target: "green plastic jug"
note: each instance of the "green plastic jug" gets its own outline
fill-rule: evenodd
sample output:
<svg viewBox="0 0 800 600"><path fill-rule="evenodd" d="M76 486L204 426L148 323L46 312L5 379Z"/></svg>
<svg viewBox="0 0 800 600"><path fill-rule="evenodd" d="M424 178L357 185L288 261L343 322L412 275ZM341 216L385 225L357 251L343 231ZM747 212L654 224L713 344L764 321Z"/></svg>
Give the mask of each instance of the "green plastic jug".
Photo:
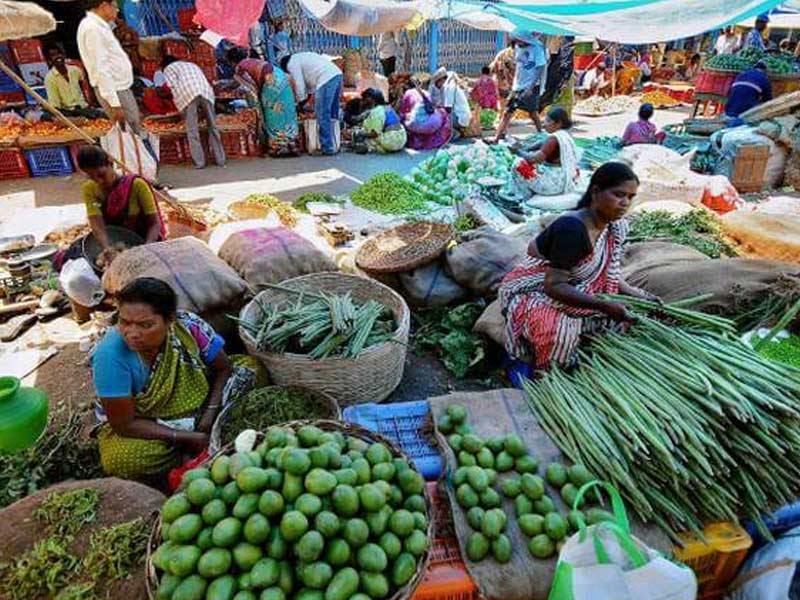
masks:
<svg viewBox="0 0 800 600"><path fill-rule="evenodd" d="M33 445L45 429L47 425L49 406L48 396L42 391L35 388L21 387L20 380L14 377L0 377L0 453L10 453L20 451Z"/></svg>

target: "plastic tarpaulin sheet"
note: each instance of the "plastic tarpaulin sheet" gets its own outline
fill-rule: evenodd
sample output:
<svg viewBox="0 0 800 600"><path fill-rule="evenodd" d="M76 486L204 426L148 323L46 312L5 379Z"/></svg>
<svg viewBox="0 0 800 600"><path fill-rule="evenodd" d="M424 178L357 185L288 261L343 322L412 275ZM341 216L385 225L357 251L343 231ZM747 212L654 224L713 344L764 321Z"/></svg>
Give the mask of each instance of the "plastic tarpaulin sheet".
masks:
<svg viewBox="0 0 800 600"><path fill-rule="evenodd" d="M240 46L249 46L248 34L249 30L258 20L262 13L264 6L264 0L196 0L196 15L195 20L207 29Z"/></svg>
<svg viewBox="0 0 800 600"><path fill-rule="evenodd" d="M608 41L633 44L660 42L688 37L741 22L783 4L782 0L628 0L581 2L553 2L549 0L507 0L497 4L477 4L469 2L455 2L443 10L452 14L452 18L477 10L500 15L518 27L550 34L585 35Z"/></svg>
<svg viewBox="0 0 800 600"><path fill-rule="evenodd" d="M432 8L433 3L425 0L417 0L409 2L400 2L393 0L339 0L332 2L328 0L299 0L302 7L315 18L327 29L346 35L368 36L404 28L415 29L427 18L433 17Z"/></svg>

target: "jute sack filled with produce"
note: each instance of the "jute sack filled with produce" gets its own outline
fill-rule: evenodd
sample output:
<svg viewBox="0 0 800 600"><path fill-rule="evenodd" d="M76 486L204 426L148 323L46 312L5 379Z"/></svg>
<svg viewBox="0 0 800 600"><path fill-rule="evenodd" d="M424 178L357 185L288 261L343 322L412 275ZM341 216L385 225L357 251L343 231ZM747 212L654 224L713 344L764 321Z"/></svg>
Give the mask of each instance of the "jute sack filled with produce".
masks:
<svg viewBox="0 0 800 600"><path fill-rule="evenodd" d="M335 264L309 241L291 230L279 227L251 229L235 233L228 238L219 250L219 257L236 270L245 280L254 292L259 292L264 288L264 284L273 284L303 275L320 272L337 271Z"/></svg>
<svg viewBox="0 0 800 600"><path fill-rule="evenodd" d="M792 215L780 215L741 211L734 211L722 216L721 223L724 232L739 243L745 251L764 258L787 261L800 264L800 217Z"/></svg>
<svg viewBox="0 0 800 600"><path fill-rule="evenodd" d="M144 566L148 539L152 525L152 517L166 499L163 494L143 484L114 478L93 479L61 483L37 492L0 511L0 561L7 564L0 571L0 597L7 600L27 600L46 597L73 598L105 597L112 598L147 598Z"/></svg>
<svg viewBox="0 0 800 600"><path fill-rule="evenodd" d="M429 399L439 439L452 476L446 487L451 506L457 536L466 567L484 597L508 600L543 600L548 598L556 565L555 544L540 537L546 528L552 536L562 539L568 534L564 519L553 514L567 515L568 510L558 488L549 483L545 488L535 472L571 491L563 495L569 498L574 485L565 483L574 470L567 468L560 452L539 425L528 406L522 392L512 389L501 389L483 393L461 392ZM459 477L459 461L449 442L453 434L446 438L442 428L446 420L451 427L471 427L483 446L476 456L484 465L489 447L500 443L499 452L494 454L497 479L494 484L479 481L480 477L467 474L468 487L486 484L486 492L481 494L476 507L485 505L481 529L486 525L488 538L494 541L505 539L486 551L475 529L477 510L470 513L461 506L468 494L453 488ZM671 546L667 537L657 528L633 523L633 533L649 546L667 552ZM490 504L501 509L505 518L494 512L494 517L487 519ZM509 544L510 555L501 556L500 547ZM548 518L537 519L537 510L548 513ZM549 555L546 559L534 558L530 545L540 556ZM475 438L461 447L474 449ZM500 519L502 534L498 536L496 518ZM519 483L508 483L513 479L521 480L522 492ZM540 497L536 502L530 501L529 496ZM512 460L512 467L500 463ZM469 435L454 434L465 440ZM495 556L509 560L500 563ZM548 468L554 462L562 466ZM518 514L526 517L518 521Z"/></svg>
<svg viewBox="0 0 800 600"><path fill-rule="evenodd" d="M502 312L502 307L499 300L495 300L488 306L473 327L473 332L486 336L501 347L505 348L507 339L505 326L506 322Z"/></svg>
<svg viewBox="0 0 800 600"><path fill-rule="evenodd" d="M489 295L495 296L502 278L525 258L528 244L527 240L508 236L489 227L482 227L463 234L459 243L445 253L445 263L448 274L463 287L480 296Z"/></svg>
<svg viewBox="0 0 800 600"><path fill-rule="evenodd" d="M785 262L739 258L719 259L710 259L697 251L682 245L660 242L647 242L630 245L622 262L623 276L627 282L657 295L667 302L672 302L701 295L710 294L708 298L692 305L693 309L721 314L734 315L751 308L763 301L778 290L793 287L800 289L800 266Z"/></svg>
<svg viewBox="0 0 800 600"><path fill-rule="evenodd" d="M104 289L111 295L118 293L129 283L137 278L150 277L165 281L178 295L178 308L201 314L219 308L235 305L247 291L247 283L229 266L222 260L214 255L205 243L195 238L186 237L137 247L125 251L116 258L103 275Z"/></svg>
<svg viewBox="0 0 800 600"><path fill-rule="evenodd" d="M431 307L444 306L467 296L468 291L451 278L447 273L442 259L438 259L432 262L408 272L397 274L397 278L400 283L403 295L410 304L421 307Z"/></svg>

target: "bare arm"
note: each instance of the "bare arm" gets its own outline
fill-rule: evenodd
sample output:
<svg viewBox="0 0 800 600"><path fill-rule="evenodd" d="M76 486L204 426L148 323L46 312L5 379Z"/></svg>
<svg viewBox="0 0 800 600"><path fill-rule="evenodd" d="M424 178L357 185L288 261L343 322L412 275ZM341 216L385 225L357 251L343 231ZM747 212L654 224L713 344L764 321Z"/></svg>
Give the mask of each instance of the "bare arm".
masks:
<svg viewBox="0 0 800 600"><path fill-rule="evenodd" d="M110 244L107 233L105 222L103 217L99 215L88 216L89 224L95 239L100 246L103 251L110 246Z"/></svg>
<svg viewBox="0 0 800 600"><path fill-rule="evenodd" d="M213 375L213 380L207 403L206 410L199 422L197 427L198 431L205 432L210 432L212 426L216 418L220 411L222 402L222 396L225 386L233 371L233 368L225 352L222 349L210 365L210 369Z"/></svg>
<svg viewBox="0 0 800 600"><path fill-rule="evenodd" d="M175 430L159 424L154 420L136 416L135 409L135 402L133 398L101 398L100 400L107 415L109 424L114 432L120 436L134 438L162 441L169 444L180 445L196 450L202 450L207 444L209 438L206 434L198 432L187 432Z"/></svg>
<svg viewBox="0 0 800 600"><path fill-rule="evenodd" d="M635 319L623 304L600 300L595 296L581 291L569 283L569 272L559 269L550 268L545 276L544 289L546 294L552 298L569 306L602 312L617 321L630 321Z"/></svg>
<svg viewBox="0 0 800 600"><path fill-rule="evenodd" d="M147 233L145 243L149 244L150 243L158 242L161 235L161 224L157 214L151 214L146 216L147 228Z"/></svg>

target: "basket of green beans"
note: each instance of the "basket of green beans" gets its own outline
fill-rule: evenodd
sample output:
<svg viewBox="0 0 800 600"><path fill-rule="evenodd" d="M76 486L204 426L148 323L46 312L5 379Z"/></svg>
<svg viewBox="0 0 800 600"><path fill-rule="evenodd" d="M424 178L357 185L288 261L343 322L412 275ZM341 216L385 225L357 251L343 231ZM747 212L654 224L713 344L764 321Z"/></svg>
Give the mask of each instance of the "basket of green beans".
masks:
<svg viewBox="0 0 800 600"><path fill-rule="evenodd" d="M261 292L242 310L239 320L240 335L249 353L264 363L274 384L297 386L325 393L334 398L341 406L366 402L380 402L390 395L402 378L410 325L410 312L403 298L388 287L374 280L347 274L325 272L302 276L269 286Z"/></svg>

